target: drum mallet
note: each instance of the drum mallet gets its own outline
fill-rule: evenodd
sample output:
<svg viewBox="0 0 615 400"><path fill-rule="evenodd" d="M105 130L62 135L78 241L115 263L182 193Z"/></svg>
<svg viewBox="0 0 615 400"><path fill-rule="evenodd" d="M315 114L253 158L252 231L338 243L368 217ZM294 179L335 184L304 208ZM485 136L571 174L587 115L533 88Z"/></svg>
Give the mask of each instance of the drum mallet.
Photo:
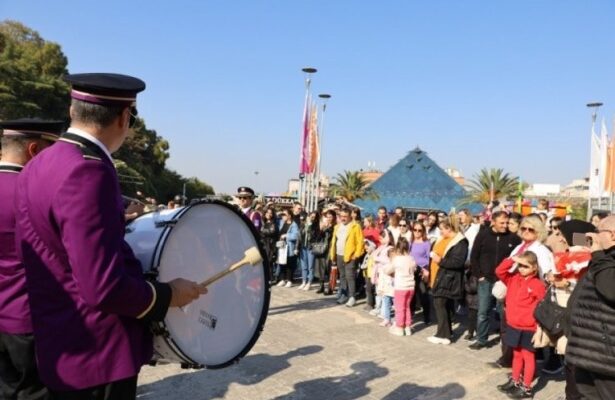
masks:
<svg viewBox="0 0 615 400"><path fill-rule="evenodd" d="M240 261L232 265L227 269L218 273L204 281L200 283L200 286L208 286L227 275L244 266L249 264L254 265L262 261L262 257L257 247L251 247L245 251L244 256Z"/></svg>

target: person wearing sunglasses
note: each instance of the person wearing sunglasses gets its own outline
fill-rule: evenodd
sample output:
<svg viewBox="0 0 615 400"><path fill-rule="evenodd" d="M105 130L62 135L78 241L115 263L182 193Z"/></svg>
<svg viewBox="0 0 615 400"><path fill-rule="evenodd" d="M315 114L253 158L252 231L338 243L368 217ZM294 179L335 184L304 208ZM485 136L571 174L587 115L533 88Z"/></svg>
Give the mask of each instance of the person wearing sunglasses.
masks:
<svg viewBox="0 0 615 400"><path fill-rule="evenodd" d="M111 154L119 149L130 133L136 110L136 95L145 89L145 83L137 78L117 74L95 73L67 75L65 79L72 86L70 111L71 125L55 144L33 159L19 175L15 193L17 246L21 249L26 276L39 374L54 399L99 397L99 393L106 393L105 398L132 398L136 396L137 376L142 365L150 361L153 353L153 340L149 327L149 321L163 321L169 307L180 307L188 304L206 292L206 288L194 282L179 278L166 283L145 280L141 265L124 239L125 228L124 213L119 183Z"/></svg>
<svg viewBox="0 0 615 400"><path fill-rule="evenodd" d="M566 350L566 362L575 365L576 386L583 399L612 399L615 392L615 339L612 334L615 330L615 216L609 216L598 222L597 233L586 233L586 237L591 238L591 252L592 258L587 272L579 281L569 300L570 318L569 338Z"/></svg>
<svg viewBox="0 0 615 400"><path fill-rule="evenodd" d="M497 267L495 272L498 278L506 285L507 290L505 301L507 310L506 319L508 327L504 337L504 343L513 349L512 374L507 382L497 386L498 390L502 391L514 399L532 398L534 393L531 385L534 379L536 365L533 338L537 328L537 322L534 316L534 311L539 302L545 297L546 289L543 279L537 277L538 269L538 259L535 253L527 250L517 255L506 259Z"/></svg>
<svg viewBox="0 0 615 400"><path fill-rule="evenodd" d="M408 243L412 243L412 233L409 228L409 223L405 220L401 220L398 225L399 227L400 233L399 237L404 237Z"/></svg>
<svg viewBox="0 0 615 400"><path fill-rule="evenodd" d="M536 214L530 214L522 220L518 233L523 241L512 251L511 256L517 255L524 251L532 251L538 257L539 277L542 279L546 279L547 274L555 270L554 258L552 252L543 244L548 236L547 230L540 216Z"/></svg>
<svg viewBox="0 0 615 400"><path fill-rule="evenodd" d="M426 325L431 323L431 300L429 284L429 265L431 244L428 240L425 227L422 222L417 221L412 224L412 240L410 244L410 254L416 262L417 266L415 273L415 294L412 298L410 309L413 315L420 304L422 311L423 320Z"/></svg>

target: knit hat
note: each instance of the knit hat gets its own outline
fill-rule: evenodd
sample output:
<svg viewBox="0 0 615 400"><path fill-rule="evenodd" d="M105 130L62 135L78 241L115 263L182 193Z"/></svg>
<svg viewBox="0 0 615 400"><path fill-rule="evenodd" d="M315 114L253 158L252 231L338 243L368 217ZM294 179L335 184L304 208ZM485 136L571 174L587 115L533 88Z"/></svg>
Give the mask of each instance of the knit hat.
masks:
<svg viewBox="0 0 615 400"><path fill-rule="evenodd" d="M583 233L594 232L597 230L593 224L580 220L573 219L569 221L565 221L560 224L558 228L564 237L569 246L573 246L573 233Z"/></svg>

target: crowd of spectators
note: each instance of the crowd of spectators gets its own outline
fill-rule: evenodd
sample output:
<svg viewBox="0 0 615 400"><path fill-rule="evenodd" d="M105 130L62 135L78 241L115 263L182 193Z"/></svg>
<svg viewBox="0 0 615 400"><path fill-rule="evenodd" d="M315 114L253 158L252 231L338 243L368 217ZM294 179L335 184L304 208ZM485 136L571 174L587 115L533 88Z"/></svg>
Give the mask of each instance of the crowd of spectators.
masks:
<svg viewBox="0 0 615 400"><path fill-rule="evenodd" d="M501 356L490 364L495 368L510 369L508 379L497 388L512 398L530 398L534 395L532 385L539 372L549 375L564 372L566 383L565 399L614 398L615 389L615 216L597 215L588 222L551 216L543 206L527 217L500 207L488 207L486 212L474 216L468 209L446 213L442 212L414 213L411 219L400 206L391 213L382 206L375 215L361 216L360 209L339 207L306 214L298 202L294 207L278 213L271 207L265 207L262 235L268 257L273 284L287 288L295 286L296 270L301 270L299 289L333 297L338 304L353 307L365 297L365 311L374 316L378 324L396 336L410 336L419 324L427 326L435 325L433 334L426 339L434 345L446 346L457 340L467 340L469 351L481 351L500 342ZM497 338L489 340L492 333L499 333ZM592 310L599 313L597 320Z"/></svg>

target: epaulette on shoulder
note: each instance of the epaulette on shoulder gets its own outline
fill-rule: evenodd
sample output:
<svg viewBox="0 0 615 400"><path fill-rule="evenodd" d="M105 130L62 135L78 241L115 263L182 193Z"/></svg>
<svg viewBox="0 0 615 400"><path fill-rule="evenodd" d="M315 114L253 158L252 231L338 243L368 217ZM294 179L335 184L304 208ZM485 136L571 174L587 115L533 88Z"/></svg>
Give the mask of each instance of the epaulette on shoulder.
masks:
<svg viewBox="0 0 615 400"><path fill-rule="evenodd" d="M93 160L102 161L102 158L98 155L96 151L89 147L80 144L78 147L81 152L84 159L89 160Z"/></svg>
<svg viewBox="0 0 615 400"><path fill-rule="evenodd" d="M102 161L102 159L95 149L92 148L77 141L64 137L59 140L74 144L80 150L84 159L89 160L93 160Z"/></svg>
<svg viewBox="0 0 615 400"><path fill-rule="evenodd" d="M89 160L93 160L102 161L102 158L96 154L96 152L84 146L85 147L80 147L80 149L82 153L84 159Z"/></svg>

